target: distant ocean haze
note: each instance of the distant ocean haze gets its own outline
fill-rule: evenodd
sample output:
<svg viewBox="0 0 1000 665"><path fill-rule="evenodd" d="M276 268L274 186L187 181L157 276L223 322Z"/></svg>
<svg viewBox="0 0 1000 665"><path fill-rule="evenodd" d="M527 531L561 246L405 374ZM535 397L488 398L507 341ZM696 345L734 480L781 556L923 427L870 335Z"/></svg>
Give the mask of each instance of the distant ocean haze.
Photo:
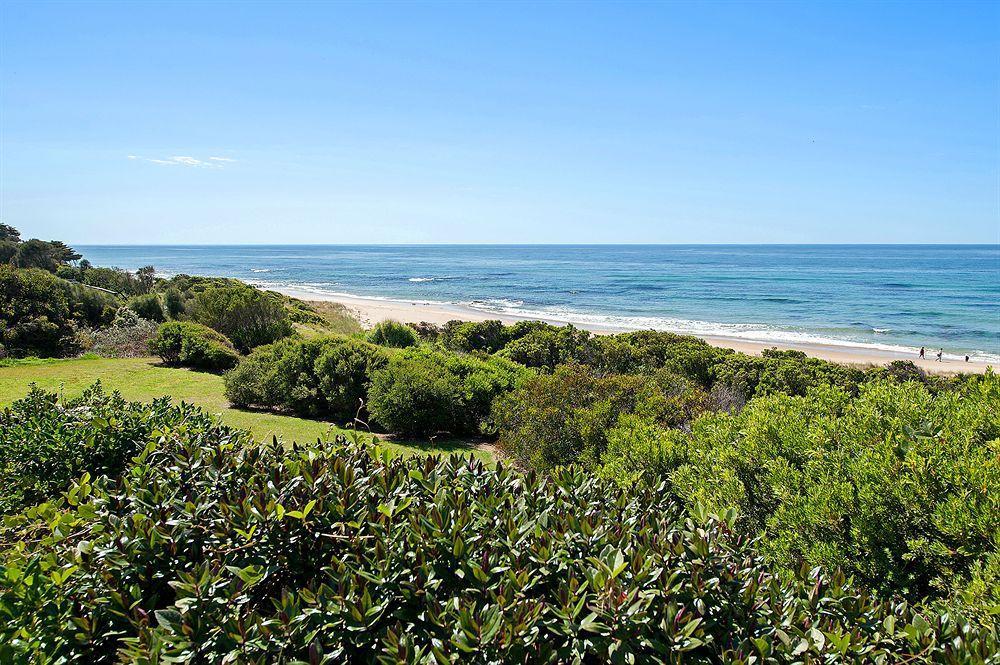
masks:
<svg viewBox="0 0 1000 665"><path fill-rule="evenodd" d="M654 328L698 335L730 337L768 342L834 344L912 353L921 344L934 352L942 346L947 354L1000 361L1000 245L621 245L575 246L568 245L256 246L77 246L92 263L132 269L151 264L163 275L186 274L234 277L269 288L292 288L328 295L336 294L463 305L483 311L556 319L614 329Z"/></svg>

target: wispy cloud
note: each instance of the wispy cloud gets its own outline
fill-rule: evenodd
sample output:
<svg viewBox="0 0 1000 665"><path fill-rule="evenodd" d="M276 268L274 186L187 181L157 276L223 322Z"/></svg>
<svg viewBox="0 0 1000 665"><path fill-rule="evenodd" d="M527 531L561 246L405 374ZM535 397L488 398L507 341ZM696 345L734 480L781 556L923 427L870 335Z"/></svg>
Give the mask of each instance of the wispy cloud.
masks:
<svg viewBox="0 0 1000 665"><path fill-rule="evenodd" d="M234 158L212 156L205 159L201 159L189 156L172 156L164 158L159 158L147 157L130 154L126 156L129 160L140 161L161 165L170 166L180 166L189 167L222 169L226 164L237 162Z"/></svg>

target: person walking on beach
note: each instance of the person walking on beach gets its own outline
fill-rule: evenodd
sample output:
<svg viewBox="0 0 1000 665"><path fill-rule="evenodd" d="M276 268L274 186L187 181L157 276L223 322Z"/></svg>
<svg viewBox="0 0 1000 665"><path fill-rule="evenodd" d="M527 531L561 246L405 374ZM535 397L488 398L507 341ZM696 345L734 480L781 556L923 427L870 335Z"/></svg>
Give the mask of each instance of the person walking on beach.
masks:
<svg viewBox="0 0 1000 665"><path fill-rule="evenodd" d="M968 354L966 355L965 356L965 362L967 362L967 364L970 360L970 356Z"/></svg>
<svg viewBox="0 0 1000 665"><path fill-rule="evenodd" d="M941 349L937 352L936 357L936 361L941 362L942 361L943 349Z"/></svg>
<svg viewBox="0 0 1000 665"><path fill-rule="evenodd" d="M922 346L920 349L919 354L919 358L921 359L925 359L925 348Z"/></svg>

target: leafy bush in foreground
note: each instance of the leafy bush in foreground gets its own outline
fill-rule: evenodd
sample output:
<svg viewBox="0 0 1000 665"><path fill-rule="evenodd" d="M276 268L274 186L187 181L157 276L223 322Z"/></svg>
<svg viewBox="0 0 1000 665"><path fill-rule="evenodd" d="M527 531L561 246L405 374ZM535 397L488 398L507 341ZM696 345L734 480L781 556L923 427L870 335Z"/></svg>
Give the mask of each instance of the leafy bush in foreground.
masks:
<svg viewBox="0 0 1000 665"><path fill-rule="evenodd" d="M134 296L128 300L126 304L128 308L135 312L139 317L144 319L159 322L163 322L166 318L165 311L158 294L154 293L148 293L140 295Z"/></svg>
<svg viewBox="0 0 1000 665"><path fill-rule="evenodd" d="M772 576L745 539L731 531L731 519L688 518L663 487L640 486L627 493L573 468L544 477L488 468L470 458L375 458L362 444L320 443L304 448L254 444L207 418L162 424L118 482L84 477L60 500L41 505L6 521L0 541L12 544L0 554L0 661L121 662L463 662L813 662L981 662L995 657L996 635L974 629L957 616L900 603L876 603L836 574L829 579L814 571L783 581ZM49 418L44 408L30 417Z"/></svg>
<svg viewBox="0 0 1000 665"><path fill-rule="evenodd" d="M239 355L225 336L203 325L185 321L171 321L160 325L156 335L150 342L150 350L158 355L165 363L205 370L224 370L232 367L239 361Z"/></svg>
<svg viewBox="0 0 1000 665"><path fill-rule="evenodd" d="M81 397L60 404L55 394L34 389L23 399L0 411L0 513L8 513L57 496L82 474L117 476L124 468L129 459L145 446L153 432L162 427L178 424L201 415L188 405L170 406L169 397L146 404L125 402L118 393L105 394L98 383L85 391Z"/></svg>
<svg viewBox="0 0 1000 665"><path fill-rule="evenodd" d="M630 483L637 472L646 471L651 483L671 482L675 495L693 505L703 504L715 512L737 506L742 529L761 536L760 547L773 563L792 571L804 563L842 569L877 592L916 598L929 594L943 597L973 595L956 601L986 615L1000 607L1000 528L1000 378L991 373L966 383L961 391L930 393L922 384L865 383L856 397L831 387L811 389L804 397L777 395L751 400L741 412L705 414L693 423L691 433L662 431L639 422L624 422L609 433L602 474Z"/></svg>

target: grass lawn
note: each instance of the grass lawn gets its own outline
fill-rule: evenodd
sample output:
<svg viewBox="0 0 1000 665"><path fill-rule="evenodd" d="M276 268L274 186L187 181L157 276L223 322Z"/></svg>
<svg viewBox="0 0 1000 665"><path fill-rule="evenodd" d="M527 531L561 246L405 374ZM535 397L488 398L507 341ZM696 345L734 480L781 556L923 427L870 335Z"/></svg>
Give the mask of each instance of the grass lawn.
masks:
<svg viewBox="0 0 1000 665"><path fill-rule="evenodd" d="M75 397L98 379L107 390L118 390L128 400L145 401L166 395L203 407L206 411L220 415L223 421L232 426L248 429L258 439L276 436L285 441L312 441L331 432L345 431L326 422L264 412L237 410L230 407L223 394L223 381L220 375L162 366L156 358L123 359L85 358L75 359L50 359L17 361L9 366L0 366L0 408L24 396L33 382L43 389L60 392L66 397ZM427 442L423 441L398 441L379 444L401 454L442 453L471 453L492 463L492 455L464 441Z"/></svg>

